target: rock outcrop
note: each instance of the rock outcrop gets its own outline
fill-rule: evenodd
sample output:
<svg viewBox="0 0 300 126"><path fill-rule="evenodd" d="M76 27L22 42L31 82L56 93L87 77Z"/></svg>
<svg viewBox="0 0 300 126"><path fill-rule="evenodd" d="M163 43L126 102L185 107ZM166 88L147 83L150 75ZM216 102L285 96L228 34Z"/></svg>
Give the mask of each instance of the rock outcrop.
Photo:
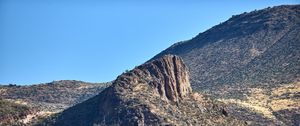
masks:
<svg viewBox="0 0 300 126"><path fill-rule="evenodd" d="M192 91L189 80L189 76L187 68L184 64L182 60L178 56L168 55L167 55L162 58L145 64L138 67L134 69L130 72L120 76L116 81L115 83L117 83L122 86L127 85L131 85L131 86L136 84L139 82L145 82L149 84L155 89L155 93L160 95L163 99L169 100L175 102L183 98L192 92Z"/></svg>
<svg viewBox="0 0 300 126"><path fill-rule="evenodd" d="M231 117L227 113L222 105L203 98L202 95L192 93L189 81L189 76L188 71L181 58L173 55L167 55L159 59L149 62L137 67L130 71L121 75L114 81L112 85L103 91L98 95L86 101L68 109L58 115L58 116L53 123L48 123L48 125L67 126L82 125L86 126L95 125L243 125L244 123Z"/></svg>

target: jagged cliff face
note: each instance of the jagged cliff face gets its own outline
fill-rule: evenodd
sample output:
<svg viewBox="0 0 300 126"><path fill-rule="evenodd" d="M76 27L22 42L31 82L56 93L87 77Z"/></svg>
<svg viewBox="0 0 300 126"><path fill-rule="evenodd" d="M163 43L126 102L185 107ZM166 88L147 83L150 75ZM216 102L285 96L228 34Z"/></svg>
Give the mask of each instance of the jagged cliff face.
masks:
<svg viewBox="0 0 300 126"><path fill-rule="evenodd" d="M147 63L137 67L127 73L121 75L113 82L112 86L108 88L95 97L68 109L59 115L56 120L52 125L104 125L231 125L243 125L244 123L233 118L226 112L225 107L202 97L202 95L192 93L189 81L189 76L188 71L181 58L173 55L168 55L158 59Z"/></svg>
<svg viewBox="0 0 300 126"><path fill-rule="evenodd" d="M193 92L192 91L189 80L189 76L187 68L179 57L175 56L168 55L164 57L155 61L142 65L134 69L130 72L120 76L115 82L116 83L120 86L123 87L127 85L133 86L135 87L132 88L141 88L139 83L145 83L155 89L154 90L153 94L154 93L158 95L163 99L173 101L177 101L180 99L182 99L189 94ZM139 84L138 85L137 87L134 86Z"/></svg>

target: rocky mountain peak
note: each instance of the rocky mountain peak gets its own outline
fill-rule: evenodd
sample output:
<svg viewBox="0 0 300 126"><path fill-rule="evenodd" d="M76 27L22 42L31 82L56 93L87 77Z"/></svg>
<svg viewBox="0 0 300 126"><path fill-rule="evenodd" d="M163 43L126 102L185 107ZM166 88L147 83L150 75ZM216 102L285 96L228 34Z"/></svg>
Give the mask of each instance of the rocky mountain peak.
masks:
<svg viewBox="0 0 300 126"><path fill-rule="evenodd" d="M151 61L137 67L132 70L122 74L114 81L112 85L103 91L98 95L82 103L76 105L62 112L55 120L53 126L62 126L83 125L164 125L198 125L202 124L213 125L223 125L229 123L238 125L242 125L245 123L227 115L224 115L222 111L225 111L221 105L218 105L207 99L203 99L201 94L192 94L192 91L189 80L189 73L186 65L185 65L180 57L173 55L167 55Z"/></svg>
<svg viewBox="0 0 300 126"><path fill-rule="evenodd" d="M141 83L148 83L151 87L155 89L155 93L161 96L163 99L171 101L178 101L178 100L183 98L187 95L192 92L192 91L189 80L189 73L187 68L183 61L180 57L173 55L167 55L161 58L137 67L128 73L122 74L124 75L119 76L115 83L123 87L129 87L129 85L138 87L140 86L135 86Z"/></svg>

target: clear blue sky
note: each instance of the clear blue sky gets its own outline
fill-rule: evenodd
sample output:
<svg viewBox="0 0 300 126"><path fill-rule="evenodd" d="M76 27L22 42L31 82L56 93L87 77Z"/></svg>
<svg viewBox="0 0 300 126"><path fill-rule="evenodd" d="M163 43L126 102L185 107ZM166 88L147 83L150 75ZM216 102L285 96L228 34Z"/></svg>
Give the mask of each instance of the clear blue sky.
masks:
<svg viewBox="0 0 300 126"><path fill-rule="evenodd" d="M183 2L179 0L136 0L24 0L0 0L0 84L16 83L17 84L32 84L68 79L92 82L104 82L113 80L120 74L127 69L131 69L135 66L139 65L146 61L164 49L176 42L189 39L215 25L226 20L232 16L240 13L275 5L300 3L298 0L236 0L228 1L221 0L217 1L211 0L204 2L201 0L191 0Z"/></svg>

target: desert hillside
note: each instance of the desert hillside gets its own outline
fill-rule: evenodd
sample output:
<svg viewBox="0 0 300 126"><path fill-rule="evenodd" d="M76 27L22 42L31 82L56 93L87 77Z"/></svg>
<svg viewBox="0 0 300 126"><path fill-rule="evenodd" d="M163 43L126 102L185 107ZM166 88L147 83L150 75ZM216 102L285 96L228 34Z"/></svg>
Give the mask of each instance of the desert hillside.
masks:
<svg viewBox="0 0 300 126"><path fill-rule="evenodd" d="M273 7L232 16L229 20L217 25L187 41L179 42L164 50L152 59L155 59L167 54L175 54L182 57L184 61L189 68L191 73L191 84L193 89L207 94L217 99L221 99L227 103L234 103L243 108L246 108L250 115L256 112L259 116L256 120L263 119L262 122L285 122L289 125L293 125L293 123L299 123L293 118L299 118L299 112L300 104L298 95L300 91L298 86L300 79L300 5L284 5ZM273 92L277 90L281 90L281 94L275 95ZM245 116L249 121L254 118ZM291 87L294 92L289 92Z"/></svg>
<svg viewBox="0 0 300 126"><path fill-rule="evenodd" d="M69 80L64 80L60 81L54 81L49 83L39 84L27 86L20 86L12 84L8 85L0 85L0 96L1 104L4 108L1 109L0 125L8 124L10 125L14 124L23 125L28 125L33 122L39 121L45 118L61 111L69 107L79 103L88 99L96 95L100 92L105 88L111 84L109 83L91 83L79 81Z"/></svg>

